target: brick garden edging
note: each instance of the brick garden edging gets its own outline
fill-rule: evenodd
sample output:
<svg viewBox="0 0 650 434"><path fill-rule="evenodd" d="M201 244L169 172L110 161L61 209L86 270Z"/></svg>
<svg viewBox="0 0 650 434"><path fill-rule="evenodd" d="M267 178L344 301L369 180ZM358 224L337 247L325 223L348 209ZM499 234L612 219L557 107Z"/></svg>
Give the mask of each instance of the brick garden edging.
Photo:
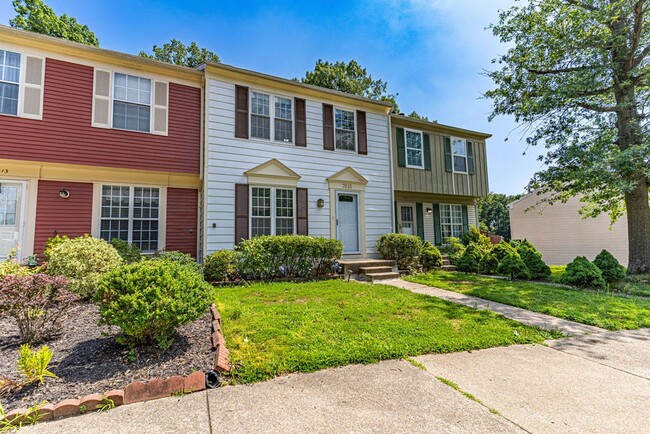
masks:
<svg viewBox="0 0 650 434"><path fill-rule="evenodd" d="M115 408L122 405L164 398L177 394L185 394L205 390L206 386L205 371L196 371L187 376L173 376L166 378L153 378L146 382L137 381L129 384L122 389L112 390L103 394L91 394L78 399L65 399L56 404L46 403L38 409L39 422L52 420L96 411L112 400ZM209 308L212 319L211 325L212 329L211 340L215 358L213 369L219 373L230 372L229 352L221 328L221 318L214 303ZM25 408L18 408L8 412L5 417L6 421L23 420L29 414L29 410Z"/></svg>

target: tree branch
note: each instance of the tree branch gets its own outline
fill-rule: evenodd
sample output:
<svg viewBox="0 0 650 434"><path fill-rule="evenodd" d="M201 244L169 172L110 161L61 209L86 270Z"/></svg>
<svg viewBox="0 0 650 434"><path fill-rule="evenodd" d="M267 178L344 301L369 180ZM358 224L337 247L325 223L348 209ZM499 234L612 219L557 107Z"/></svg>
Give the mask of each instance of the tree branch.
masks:
<svg viewBox="0 0 650 434"><path fill-rule="evenodd" d="M578 102L577 105L585 109L602 113L617 112L619 108L613 107L605 107L593 104L587 103Z"/></svg>
<svg viewBox="0 0 650 434"><path fill-rule="evenodd" d="M546 75L557 74L582 71L595 68L591 66L584 65L584 66L573 67L554 69L526 69L529 73L537 75Z"/></svg>
<svg viewBox="0 0 650 434"><path fill-rule="evenodd" d="M643 19L645 12L644 7L643 7L646 0L638 0L634 6L634 23L632 31L631 42L631 46L628 53L626 62L629 69L632 69L635 62L634 54L637 50L639 46L640 39L643 26Z"/></svg>
<svg viewBox="0 0 650 434"><path fill-rule="evenodd" d="M591 11L595 11L599 8L583 3L582 1L576 0L564 0L567 4L580 7L587 10Z"/></svg>

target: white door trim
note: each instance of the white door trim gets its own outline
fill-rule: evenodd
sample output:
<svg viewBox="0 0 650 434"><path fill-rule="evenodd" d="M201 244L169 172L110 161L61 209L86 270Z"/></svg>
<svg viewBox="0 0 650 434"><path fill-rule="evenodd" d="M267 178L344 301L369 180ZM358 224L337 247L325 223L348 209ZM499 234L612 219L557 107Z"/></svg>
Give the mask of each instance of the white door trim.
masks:
<svg viewBox="0 0 650 434"><path fill-rule="evenodd" d="M335 218L336 224L336 239L341 240L340 232L339 217L340 214L339 209L339 195L351 195L356 196L357 226L357 240L359 249L355 251L344 251L343 254L345 255L352 254L350 255L362 253L361 236L361 224L360 201L360 193L354 191L336 190L334 195L336 204L335 203L336 214Z"/></svg>

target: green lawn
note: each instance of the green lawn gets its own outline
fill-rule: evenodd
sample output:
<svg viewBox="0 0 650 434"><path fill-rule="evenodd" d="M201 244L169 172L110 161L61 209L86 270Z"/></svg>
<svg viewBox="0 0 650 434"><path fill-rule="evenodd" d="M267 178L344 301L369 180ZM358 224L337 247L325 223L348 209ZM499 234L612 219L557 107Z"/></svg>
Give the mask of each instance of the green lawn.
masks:
<svg viewBox="0 0 650 434"><path fill-rule="evenodd" d="M372 363L384 359L392 359L428 353L442 353L523 343L537 343L549 338L560 337L558 332L551 333L527 326L486 311L480 311L393 287L332 280L303 283L282 283L256 284L246 287L226 287L216 289L216 303L224 322L223 327L234 368L233 376L236 382L246 383L264 380L284 373L314 371L325 368L356 363Z"/></svg>
<svg viewBox="0 0 650 434"><path fill-rule="evenodd" d="M628 297L607 293L584 290L560 288L539 283L501 280L460 273L438 272L406 277L406 280L495 301L562 318L611 330L644 328L650 326L650 299L638 297Z"/></svg>

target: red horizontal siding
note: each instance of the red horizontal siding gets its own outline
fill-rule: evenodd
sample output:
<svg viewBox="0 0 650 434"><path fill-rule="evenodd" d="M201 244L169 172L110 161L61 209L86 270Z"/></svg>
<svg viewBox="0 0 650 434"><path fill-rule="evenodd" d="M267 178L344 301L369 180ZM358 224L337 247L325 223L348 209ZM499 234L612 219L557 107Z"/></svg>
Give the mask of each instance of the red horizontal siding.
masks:
<svg viewBox="0 0 650 434"><path fill-rule="evenodd" d="M151 170L169 171L198 174L200 169L201 118L201 90L197 88L171 83L169 87L169 135L165 136L91 127L94 69L91 67L47 58L46 65L43 120L33 120L0 115L0 145L2 149L1 158Z"/></svg>
<svg viewBox="0 0 650 434"><path fill-rule="evenodd" d="M35 254L41 255L45 242L51 237L58 235L67 235L71 238L91 233L93 193L93 184L72 182L39 181L38 188L34 248ZM71 195L66 199L60 198L59 191L66 188Z"/></svg>
<svg viewBox="0 0 650 434"><path fill-rule="evenodd" d="M166 238L165 250L180 251L196 257L197 251L197 230L198 208L198 191L194 189L167 188Z"/></svg>

